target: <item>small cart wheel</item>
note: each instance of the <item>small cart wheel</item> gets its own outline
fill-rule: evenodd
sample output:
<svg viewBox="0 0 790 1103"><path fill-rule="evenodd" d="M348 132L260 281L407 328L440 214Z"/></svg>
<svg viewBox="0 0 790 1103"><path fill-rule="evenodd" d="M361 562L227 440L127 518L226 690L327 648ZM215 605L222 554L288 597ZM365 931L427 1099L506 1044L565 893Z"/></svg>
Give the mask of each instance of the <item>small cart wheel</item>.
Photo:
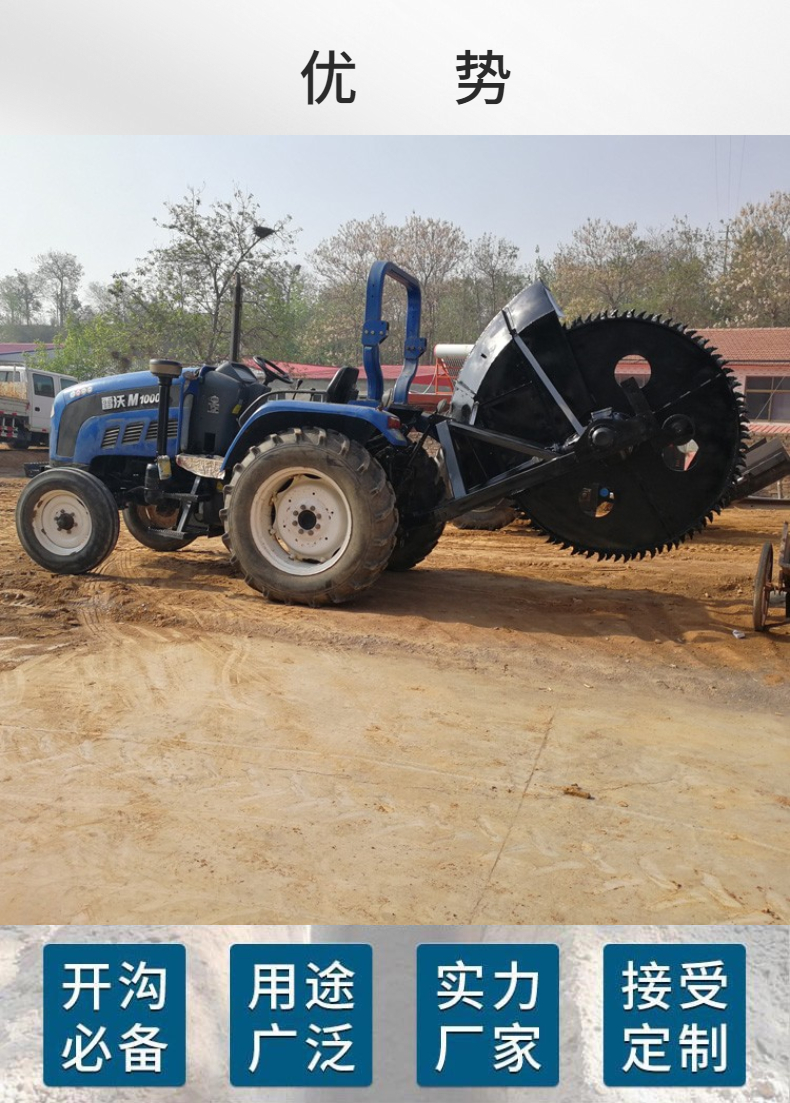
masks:
<svg viewBox="0 0 790 1103"><path fill-rule="evenodd" d="M754 584L753 623L755 631L763 631L766 627L770 597L773 587L772 583L773 563L773 550L770 542L766 542L762 549Z"/></svg>

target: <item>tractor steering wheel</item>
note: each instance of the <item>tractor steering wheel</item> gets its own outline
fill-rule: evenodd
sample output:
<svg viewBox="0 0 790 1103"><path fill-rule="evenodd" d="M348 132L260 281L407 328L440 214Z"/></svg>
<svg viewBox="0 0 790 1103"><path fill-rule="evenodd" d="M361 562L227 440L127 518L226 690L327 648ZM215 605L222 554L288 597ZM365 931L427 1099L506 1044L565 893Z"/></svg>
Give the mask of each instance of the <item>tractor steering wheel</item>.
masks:
<svg viewBox="0 0 790 1103"><path fill-rule="evenodd" d="M287 372L276 364L259 356L253 356L253 360L263 373L267 382L278 380L293 384L294 380Z"/></svg>

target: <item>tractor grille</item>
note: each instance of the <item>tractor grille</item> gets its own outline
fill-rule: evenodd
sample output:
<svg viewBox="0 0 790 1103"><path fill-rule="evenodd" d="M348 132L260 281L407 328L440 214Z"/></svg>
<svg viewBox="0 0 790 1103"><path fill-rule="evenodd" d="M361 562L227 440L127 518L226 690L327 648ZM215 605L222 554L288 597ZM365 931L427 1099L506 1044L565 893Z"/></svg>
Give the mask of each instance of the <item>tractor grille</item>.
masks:
<svg viewBox="0 0 790 1103"><path fill-rule="evenodd" d="M128 445L138 443L142 437L144 427L144 423L134 423L126 426L124 430L123 439L123 444Z"/></svg>
<svg viewBox="0 0 790 1103"><path fill-rule="evenodd" d="M149 424L146 439L149 440L155 440L157 436L157 422L153 419ZM168 424L168 430L167 435L169 439L174 439L177 434L177 423L176 419L169 419Z"/></svg>
<svg viewBox="0 0 790 1103"><path fill-rule="evenodd" d="M104 433L101 446L102 449L112 448L118 444L123 433L121 443L125 446L137 444L142 440L155 441L157 436L157 420L151 420L147 424L143 422L128 424L124 427L115 425L107 428ZM177 419L168 419L168 438L173 439L177 436Z"/></svg>
<svg viewBox="0 0 790 1103"><path fill-rule="evenodd" d="M114 447L117 443L120 432L120 426L114 426L105 430L101 446L103 448L109 448Z"/></svg>

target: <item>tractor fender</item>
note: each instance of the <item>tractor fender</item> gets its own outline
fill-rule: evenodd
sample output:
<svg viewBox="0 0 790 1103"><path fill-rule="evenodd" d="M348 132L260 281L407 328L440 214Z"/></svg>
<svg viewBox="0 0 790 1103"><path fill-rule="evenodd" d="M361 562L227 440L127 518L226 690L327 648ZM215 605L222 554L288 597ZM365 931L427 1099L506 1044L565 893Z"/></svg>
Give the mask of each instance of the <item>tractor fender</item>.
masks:
<svg viewBox="0 0 790 1103"><path fill-rule="evenodd" d="M288 429L314 427L333 429L365 446L373 437L382 436L393 446L404 447L409 443L401 429L393 425L393 416L386 411L368 405L332 404L307 401L282 400L268 402L246 421L232 442L226 454L221 473L223 475L230 471L253 446L272 434Z"/></svg>

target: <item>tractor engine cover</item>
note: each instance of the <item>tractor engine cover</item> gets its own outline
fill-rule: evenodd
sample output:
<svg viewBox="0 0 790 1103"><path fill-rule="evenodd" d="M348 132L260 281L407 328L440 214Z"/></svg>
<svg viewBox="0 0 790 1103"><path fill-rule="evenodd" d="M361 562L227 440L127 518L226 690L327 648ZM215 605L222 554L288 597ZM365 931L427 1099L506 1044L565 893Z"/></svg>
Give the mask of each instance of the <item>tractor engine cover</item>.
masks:
<svg viewBox="0 0 790 1103"><path fill-rule="evenodd" d="M565 326L550 291L540 282L524 289L495 317L478 340L460 372L451 407L451 419L509 435L558 452L570 449L597 412L618 420L648 413L656 423L656 437L602 458L580 448L575 467L515 495L515 502L548 538L576 552L608 558L631 558L670 549L700 529L729 501L743 464L747 415L733 375L710 345L692 331L658 316L609 313ZM459 460L468 490L525 461L523 455L459 435ZM668 428L675 428L673 443L667 443Z"/></svg>

